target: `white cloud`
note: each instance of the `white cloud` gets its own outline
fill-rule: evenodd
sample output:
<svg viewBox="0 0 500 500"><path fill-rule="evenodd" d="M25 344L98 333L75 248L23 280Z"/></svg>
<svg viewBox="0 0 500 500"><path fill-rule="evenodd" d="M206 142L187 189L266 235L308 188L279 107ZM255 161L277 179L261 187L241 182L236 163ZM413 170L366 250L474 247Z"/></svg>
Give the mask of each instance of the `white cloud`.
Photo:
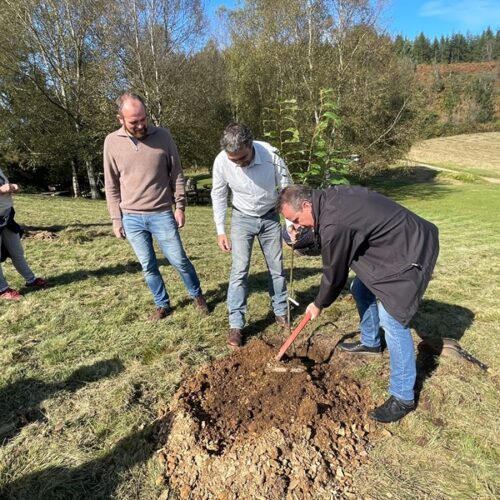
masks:
<svg viewBox="0 0 500 500"><path fill-rule="evenodd" d="M419 16L424 17L434 17L457 23L461 30L486 28L489 25L494 31L500 24L500 2L497 0L461 0L457 1L445 0L432 0L424 3L419 10Z"/></svg>

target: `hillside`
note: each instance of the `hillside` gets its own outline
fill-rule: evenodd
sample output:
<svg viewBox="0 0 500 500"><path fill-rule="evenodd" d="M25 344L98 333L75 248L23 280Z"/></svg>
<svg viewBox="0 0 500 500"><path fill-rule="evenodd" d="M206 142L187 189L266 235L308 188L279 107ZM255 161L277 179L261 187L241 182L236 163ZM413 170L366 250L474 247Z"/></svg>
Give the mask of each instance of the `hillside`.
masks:
<svg viewBox="0 0 500 500"><path fill-rule="evenodd" d="M450 170L464 172L474 175L496 179L500 179L500 132L469 134L429 139L414 145L408 155L408 159L415 163L428 164Z"/></svg>
<svg viewBox="0 0 500 500"><path fill-rule="evenodd" d="M482 63L431 64L420 64L416 66L417 79L421 88L423 100L422 106L425 110L424 135L427 138L460 133L495 130L499 130L500 112L500 65L496 62L484 62Z"/></svg>

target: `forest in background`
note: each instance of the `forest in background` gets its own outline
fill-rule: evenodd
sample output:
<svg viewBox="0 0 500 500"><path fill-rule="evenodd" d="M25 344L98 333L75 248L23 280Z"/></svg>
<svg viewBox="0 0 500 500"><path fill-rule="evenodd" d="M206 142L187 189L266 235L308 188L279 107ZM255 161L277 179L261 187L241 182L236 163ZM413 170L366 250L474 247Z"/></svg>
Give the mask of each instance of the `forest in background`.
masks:
<svg viewBox="0 0 500 500"><path fill-rule="evenodd" d="M48 184L67 185L75 196L84 195L99 198L102 194L102 144L105 136L117 127L115 100L124 90L144 95L152 123L170 128L176 140L185 167L209 167L217 153L220 133L229 120L245 121L259 138L266 135L286 145L300 137L300 144L312 145L320 131L321 142L315 144L317 155L330 154L343 169L352 154L363 160L354 166L369 175L403 157L414 142L422 137L478 130L494 130L498 125L498 34L488 30L478 37L455 35L447 40L448 60L434 56L428 70L421 68L423 41L419 37L413 42L388 36L379 26L380 10L367 0L246 0L233 10L219 10L217 32L212 32L201 0L4 0L0 18L0 166L26 186L44 190ZM468 61L462 57L477 57L482 63L472 72L438 62ZM317 166L319 156L305 155L295 168L306 174ZM466 56L449 46L460 38L476 48Z"/></svg>
<svg viewBox="0 0 500 500"><path fill-rule="evenodd" d="M415 64L447 64L467 62L490 62L500 59L500 29L495 34L489 26L479 35L456 33L450 36L435 37L431 40L422 31L413 41L399 34L394 38L394 45L398 54L403 57L409 57Z"/></svg>

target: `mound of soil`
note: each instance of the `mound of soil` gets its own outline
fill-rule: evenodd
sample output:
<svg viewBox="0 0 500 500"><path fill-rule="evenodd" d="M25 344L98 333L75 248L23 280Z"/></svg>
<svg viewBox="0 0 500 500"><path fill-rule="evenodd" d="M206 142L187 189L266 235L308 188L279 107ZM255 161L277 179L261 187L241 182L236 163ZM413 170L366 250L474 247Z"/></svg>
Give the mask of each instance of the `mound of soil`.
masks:
<svg viewBox="0 0 500 500"><path fill-rule="evenodd" d="M326 496L356 497L352 484L352 472L369 459L367 452L376 427L367 420L366 412L372 405L367 389L348 376L341 357L336 355L332 360L333 343L316 343L306 351L302 348L280 366L283 371L271 371L275 364L271 362L278 349L260 340L255 340L230 356L204 368L181 384L169 408L171 420L160 432L162 448L158 456L165 469L165 481L184 498L308 498Z"/></svg>

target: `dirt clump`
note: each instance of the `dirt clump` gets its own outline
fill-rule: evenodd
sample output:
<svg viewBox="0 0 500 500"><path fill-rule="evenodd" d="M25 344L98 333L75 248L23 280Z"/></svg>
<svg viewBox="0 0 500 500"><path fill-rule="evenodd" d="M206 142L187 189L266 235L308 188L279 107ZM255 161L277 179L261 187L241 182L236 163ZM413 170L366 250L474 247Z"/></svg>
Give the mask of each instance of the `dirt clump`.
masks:
<svg viewBox="0 0 500 500"><path fill-rule="evenodd" d="M24 234L24 238L28 238L36 240L55 240L59 238L59 237L56 233L49 231L43 230L41 231L25 231Z"/></svg>
<svg viewBox="0 0 500 500"><path fill-rule="evenodd" d="M284 366L296 368L300 364L306 370L269 371L277 349L261 340L255 340L228 357L207 366L183 382L174 397L168 411L172 417L169 425L160 431L161 449L159 459L164 466L165 480L183 498L214 498L225 499L248 498L306 498L326 496L355 497L352 482L352 473L367 461L371 438L376 427L368 422L366 414L371 402L368 391L347 375L340 356L332 358L333 346L313 346L306 352L297 352Z"/></svg>

